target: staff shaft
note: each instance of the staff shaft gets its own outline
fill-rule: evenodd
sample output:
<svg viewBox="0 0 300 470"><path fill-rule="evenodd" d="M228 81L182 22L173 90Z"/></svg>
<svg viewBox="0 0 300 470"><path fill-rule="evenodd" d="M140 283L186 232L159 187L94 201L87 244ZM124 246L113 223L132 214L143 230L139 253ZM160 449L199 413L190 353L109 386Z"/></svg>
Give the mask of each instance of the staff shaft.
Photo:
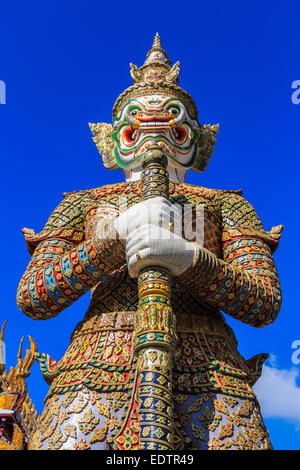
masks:
<svg viewBox="0 0 300 470"><path fill-rule="evenodd" d="M167 270L158 266L154 266L141 271L138 278L138 289L139 299L135 335L135 352L138 356L137 364L138 370L138 411L140 430L140 436L139 449L170 450L174 448L174 416L172 375L173 357L177 341L176 328L176 318L171 307L171 277ZM142 200L160 196L169 198L169 179L167 169L167 158L158 146L153 146L146 153L144 159L144 170L141 177Z"/></svg>

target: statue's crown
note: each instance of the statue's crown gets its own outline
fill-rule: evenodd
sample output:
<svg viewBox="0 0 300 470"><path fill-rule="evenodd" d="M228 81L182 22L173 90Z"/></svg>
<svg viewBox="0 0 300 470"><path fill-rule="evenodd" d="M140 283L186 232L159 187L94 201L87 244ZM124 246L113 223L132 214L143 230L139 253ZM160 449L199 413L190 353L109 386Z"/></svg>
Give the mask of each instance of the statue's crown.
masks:
<svg viewBox="0 0 300 470"><path fill-rule="evenodd" d="M131 74L134 84L142 84L153 86L155 88L164 83L169 84L178 84L179 66L179 62L177 62L171 67L172 63L168 57L167 53L162 47L160 37L158 33L156 33L152 47L147 54L145 63L139 69L135 64L130 64L131 70Z"/></svg>
<svg viewBox="0 0 300 470"><path fill-rule="evenodd" d="M197 107L192 97L184 90L178 86L179 69L179 60L173 66L168 56L166 51L162 48L160 36L157 32L154 38L152 47L147 54L146 59L143 65L139 67L131 63L130 65L131 69L130 71L133 81L133 85L125 90L119 97L116 102L113 109L113 119L126 101L135 97L143 96L149 94L166 93L177 98L182 99L185 103L192 118L197 119Z"/></svg>

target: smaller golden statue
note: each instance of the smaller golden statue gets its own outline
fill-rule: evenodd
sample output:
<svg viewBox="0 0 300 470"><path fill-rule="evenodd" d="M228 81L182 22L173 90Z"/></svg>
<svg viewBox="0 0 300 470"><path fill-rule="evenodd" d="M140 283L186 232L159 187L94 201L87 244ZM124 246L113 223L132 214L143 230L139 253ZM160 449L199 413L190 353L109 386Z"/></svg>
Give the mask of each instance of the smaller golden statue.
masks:
<svg viewBox="0 0 300 470"><path fill-rule="evenodd" d="M35 359L35 354L37 350L35 341L30 336L30 350L27 350L24 360L22 357L22 346L24 338L21 339L17 359L17 366L11 367L9 373L5 372L4 359L4 336L5 320L0 333L0 450L25 450L30 449L32 442L32 438L38 427L37 422L38 414L28 394L25 379L30 375L29 371Z"/></svg>

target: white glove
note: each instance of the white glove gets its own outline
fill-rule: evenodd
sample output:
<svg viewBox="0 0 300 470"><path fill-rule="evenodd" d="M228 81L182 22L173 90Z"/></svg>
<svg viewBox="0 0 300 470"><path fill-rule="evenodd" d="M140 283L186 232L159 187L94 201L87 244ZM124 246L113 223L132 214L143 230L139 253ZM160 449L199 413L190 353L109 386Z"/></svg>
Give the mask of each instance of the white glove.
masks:
<svg viewBox="0 0 300 470"><path fill-rule="evenodd" d="M171 222L172 224L172 231L181 236L182 228L182 222L181 208L179 204L174 204L162 197L155 197L139 203L131 207L118 217L115 220L115 226L120 238L126 239L130 233L138 227L148 224L156 225L157 226L168 229Z"/></svg>
<svg viewBox="0 0 300 470"><path fill-rule="evenodd" d="M145 224L128 234L126 245L126 256L129 273L131 277L137 277L140 270L150 266L160 266L168 269L173 276L178 276L185 271L192 265L196 250L195 245L170 231L152 224Z"/></svg>

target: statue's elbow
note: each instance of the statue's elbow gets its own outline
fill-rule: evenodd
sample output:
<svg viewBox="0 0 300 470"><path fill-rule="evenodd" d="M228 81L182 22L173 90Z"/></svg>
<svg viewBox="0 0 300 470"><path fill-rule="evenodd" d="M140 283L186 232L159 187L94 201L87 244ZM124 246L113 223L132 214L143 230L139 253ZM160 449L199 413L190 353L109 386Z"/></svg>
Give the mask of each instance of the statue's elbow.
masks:
<svg viewBox="0 0 300 470"><path fill-rule="evenodd" d="M29 290L27 282L22 278L20 282L17 290L16 301L18 307L24 314L32 319L37 320L42 320L52 318L56 316L60 312L52 312L46 308L42 303L38 297L31 294L29 294Z"/></svg>
<svg viewBox="0 0 300 470"><path fill-rule="evenodd" d="M273 290L274 295L272 303L267 302L265 303L265 307L262 312L257 318L257 322L253 325L259 328L262 328L271 324L275 321L278 316L281 309L282 301L282 294L280 289L277 288Z"/></svg>

